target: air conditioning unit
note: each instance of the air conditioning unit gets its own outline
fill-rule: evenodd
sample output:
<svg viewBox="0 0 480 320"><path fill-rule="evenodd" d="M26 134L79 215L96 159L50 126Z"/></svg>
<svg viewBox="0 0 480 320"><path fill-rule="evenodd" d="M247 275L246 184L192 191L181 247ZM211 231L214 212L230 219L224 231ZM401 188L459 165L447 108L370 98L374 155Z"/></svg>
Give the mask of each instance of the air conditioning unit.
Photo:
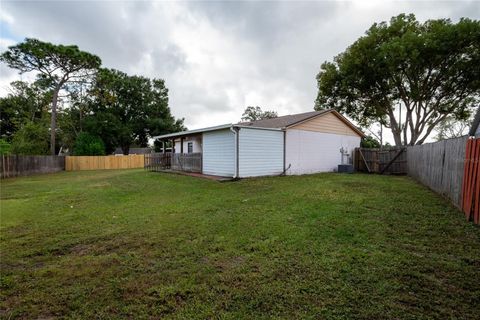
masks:
<svg viewBox="0 0 480 320"><path fill-rule="evenodd" d="M348 150L348 149L342 147L340 150L341 156L341 164L338 165L338 172L341 173L353 173L354 171L352 160L351 156Z"/></svg>

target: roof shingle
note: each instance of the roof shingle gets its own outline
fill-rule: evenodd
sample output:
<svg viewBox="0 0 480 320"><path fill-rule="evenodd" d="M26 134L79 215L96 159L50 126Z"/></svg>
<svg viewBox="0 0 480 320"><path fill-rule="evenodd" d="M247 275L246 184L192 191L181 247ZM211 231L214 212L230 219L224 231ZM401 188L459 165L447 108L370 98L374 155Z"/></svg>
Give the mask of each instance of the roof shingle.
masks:
<svg viewBox="0 0 480 320"><path fill-rule="evenodd" d="M328 110L315 111L297 114L282 116L274 118L269 119L265 119L248 122L241 122L237 125L265 128L284 128L303 121L316 116L331 111L327 109Z"/></svg>

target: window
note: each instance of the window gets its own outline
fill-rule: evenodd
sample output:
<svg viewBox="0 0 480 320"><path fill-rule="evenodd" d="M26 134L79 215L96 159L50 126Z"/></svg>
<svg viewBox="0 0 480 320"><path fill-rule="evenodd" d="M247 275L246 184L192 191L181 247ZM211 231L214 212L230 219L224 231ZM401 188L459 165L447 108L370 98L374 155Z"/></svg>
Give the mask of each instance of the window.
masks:
<svg viewBox="0 0 480 320"><path fill-rule="evenodd" d="M193 142L188 142L187 146L188 150L188 153L193 153Z"/></svg>

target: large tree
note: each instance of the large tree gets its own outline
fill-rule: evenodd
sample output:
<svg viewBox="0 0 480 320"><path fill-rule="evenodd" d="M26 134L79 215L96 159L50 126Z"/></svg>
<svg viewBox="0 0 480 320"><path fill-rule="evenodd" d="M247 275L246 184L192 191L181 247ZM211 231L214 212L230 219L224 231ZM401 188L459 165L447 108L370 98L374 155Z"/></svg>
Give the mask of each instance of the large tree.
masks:
<svg viewBox="0 0 480 320"><path fill-rule="evenodd" d="M278 115L276 111L270 111L268 110L264 111L258 106L252 107L254 106L248 106L244 111L244 112L241 119L243 121L254 121L264 119L276 118Z"/></svg>
<svg viewBox="0 0 480 320"><path fill-rule="evenodd" d="M317 77L318 85L318 95L315 109L334 108L345 113L365 127L375 122L391 129L396 145L407 145L422 144L436 126L449 117L458 120L467 119L471 110L479 101L480 85L480 22L475 20L462 19L456 24L447 19L431 20L422 23L418 22L414 15L402 14L391 19L390 23L376 23L359 39L331 62L324 62Z"/></svg>
<svg viewBox="0 0 480 320"><path fill-rule="evenodd" d="M85 119L85 130L102 138L108 153L112 152L117 146L121 147L124 154L128 154L131 145L147 146L149 138L161 134L184 130L183 119L175 119L171 114L168 104L168 90L165 86L164 80L158 79L150 79L139 76L130 76L117 70L101 69L98 73L92 91L92 99L90 103L91 115Z"/></svg>
<svg viewBox="0 0 480 320"><path fill-rule="evenodd" d="M57 104L60 91L65 88L70 83L81 80L92 75L101 64L101 59L97 56L81 50L75 45L57 45L35 39L26 38L25 41L14 46L9 47L8 50L1 54L0 59L12 68L19 70L20 73L35 72L39 80L50 86L51 90L51 110L50 133L50 148L51 154L55 154L55 149Z"/></svg>
<svg viewBox="0 0 480 320"><path fill-rule="evenodd" d="M43 121L48 115L48 106L51 100L51 95L49 91L44 88L38 83L35 82L31 84L20 81L11 82L11 90L7 96L0 98L0 137L10 142L14 135L25 123Z"/></svg>

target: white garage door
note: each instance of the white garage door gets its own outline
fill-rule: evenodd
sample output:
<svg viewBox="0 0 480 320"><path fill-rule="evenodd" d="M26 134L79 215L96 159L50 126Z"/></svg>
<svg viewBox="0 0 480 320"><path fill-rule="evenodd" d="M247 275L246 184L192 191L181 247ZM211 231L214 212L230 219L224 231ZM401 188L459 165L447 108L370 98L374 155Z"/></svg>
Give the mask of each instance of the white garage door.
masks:
<svg viewBox="0 0 480 320"><path fill-rule="evenodd" d="M203 173L205 174L229 177L233 177L235 170L235 134L228 129L222 130L207 132L203 133Z"/></svg>

